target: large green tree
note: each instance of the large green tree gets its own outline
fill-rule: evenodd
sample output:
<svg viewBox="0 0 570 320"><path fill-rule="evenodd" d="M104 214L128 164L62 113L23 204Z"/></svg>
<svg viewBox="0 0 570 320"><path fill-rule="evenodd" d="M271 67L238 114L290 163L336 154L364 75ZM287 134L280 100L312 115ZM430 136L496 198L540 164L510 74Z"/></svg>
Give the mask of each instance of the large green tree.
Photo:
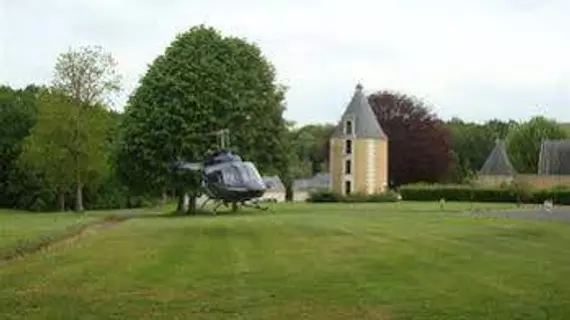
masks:
<svg viewBox="0 0 570 320"><path fill-rule="evenodd" d="M42 173L58 196L60 211L65 208L64 194L74 184L76 188L76 211L83 211L83 188L87 182L95 182L103 176L108 170L109 147L107 137L107 132L111 124L109 112L103 108L79 108L72 98L63 93L52 90L43 92L40 97L37 118L29 136L25 140L22 154L20 159L22 166Z"/></svg>
<svg viewBox="0 0 570 320"><path fill-rule="evenodd" d="M103 50L102 46L82 46L77 49L70 49L66 52L61 53L57 58L52 86L56 91L69 97L72 104L77 108L76 112L75 123L69 123L70 128L75 128L73 135L79 141L89 139L97 142L100 136L80 138L80 122L82 118L92 116L80 109L97 108L103 108L110 99L110 95L121 90L121 78L116 69L117 62L111 54ZM83 189L85 182L81 173L88 164L82 162L87 160L78 153L74 153L71 165L74 167L75 174L76 202L76 211L84 211L83 198ZM82 146L87 150L90 146ZM90 135L86 130L85 134Z"/></svg>
<svg viewBox="0 0 570 320"><path fill-rule="evenodd" d="M213 28L200 25L178 35L160 56L156 58L142 78L138 87L131 97L125 110L125 117L122 126L118 158L118 165L123 181L139 191L160 190L171 183L169 164L175 160L200 161L217 140L207 133L222 129L229 129L232 148L245 159L256 162L263 174L278 173L287 171L286 140L287 125L283 118L285 89L275 83L275 70L256 45L243 39L223 35Z"/></svg>
<svg viewBox="0 0 570 320"><path fill-rule="evenodd" d="M121 87L121 75L116 71L117 62L114 57L100 46L82 46L78 48L71 48L67 51L60 54L57 58L55 68L53 83L53 87L59 91L64 93L73 98L75 101L87 106L104 105L110 101L110 95L119 91Z"/></svg>
<svg viewBox="0 0 570 320"><path fill-rule="evenodd" d="M541 144L543 140L548 140L565 139L569 137L568 132L555 121L541 116L537 116L524 123L512 128L507 137L507 150L514 167L521 173L525 173L536 174L538 170L538 163Z"/></svg>

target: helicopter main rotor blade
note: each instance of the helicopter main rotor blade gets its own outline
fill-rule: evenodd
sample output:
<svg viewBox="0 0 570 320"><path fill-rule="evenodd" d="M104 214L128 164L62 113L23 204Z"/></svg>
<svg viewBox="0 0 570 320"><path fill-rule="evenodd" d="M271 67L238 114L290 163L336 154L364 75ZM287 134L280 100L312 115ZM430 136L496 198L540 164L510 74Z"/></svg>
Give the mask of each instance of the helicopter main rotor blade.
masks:
<svg viewBox="0 0 570 320"><path fill-rule="evenodd" d="M178 168L183 169L195 171L198 171L203 170L203 165L200 163L183 163L179 165Z"/></svg>

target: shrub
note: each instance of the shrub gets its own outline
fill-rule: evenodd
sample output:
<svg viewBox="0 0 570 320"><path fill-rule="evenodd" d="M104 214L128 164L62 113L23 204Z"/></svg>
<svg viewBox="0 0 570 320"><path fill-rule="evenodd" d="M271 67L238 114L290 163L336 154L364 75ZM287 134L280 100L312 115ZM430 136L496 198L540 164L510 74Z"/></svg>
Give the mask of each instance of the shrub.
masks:
<svg viewBox="0 0 570 320"><path fill-rule="evenodd" d="M369 195L367 197L367 202L396 202L400 200L401 200L401 195L393 191L387 191L387 192Z"/></svg>
<svg viewBox="0 0 570 320"><path fill-rule="evenodd" d="M342 195L335 193L331 191L316 191L310 193L308 199L307 197L307 202L321 203L322 202L341 202L342 196Z"/></svg>
<svg viewBox="0 0 570 320"><path fill-rule="evenodd" d="M515 196L517 202L520 203L526 203L530 202L533 198L533 189L531 185L530 184L518 181L513 181L508 184L506 188L511 192L511 194Z"/></svg>
<svg viewBox="0 0 570 320"><path fill-rule="evenodd" d="M532 202L540 204L547 200L552 200L554 204L566 205L570 205L570 190L566 189L554 188L550 190L539 190L533 193Z"/></svg>

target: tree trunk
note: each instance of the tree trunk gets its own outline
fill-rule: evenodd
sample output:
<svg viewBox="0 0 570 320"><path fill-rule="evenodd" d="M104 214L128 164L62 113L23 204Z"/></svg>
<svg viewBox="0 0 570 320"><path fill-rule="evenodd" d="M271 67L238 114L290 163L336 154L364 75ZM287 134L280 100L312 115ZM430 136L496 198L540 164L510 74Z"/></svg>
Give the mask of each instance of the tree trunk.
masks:
<svg viewBox="0 0 570 320"><path fill-rule="evenodd" d="M162 195L161 206L163 207L167 204L168 198L167 191L166 187L163 187L162 191Z"/></svg>
<svg viewBox="0 0 570 320"><path fill-rule="evenodd" d="M292 185L289 183L287 183L285 187L285 200L288 202L292 202L294 198L294 191Z"/></svg>
<svg viewBox="0 0 570 320"><path fill-rule="evenodd" d="M84 212L83 201L83 184L79 182L78 184L77 182L76 193L76 211L79 212Z"/></svg>
<svg viewBox="0 0 570 320"><path fill-rule="evenodd" d="M188 208L186 213L189 214L194 214L196 213L197 205L197 199L196 195L190 195L189 198Z"/></svg>
<svg viewBox="0 0 570 320"><path fill-rule="evenodd" d="M184 211L185 194L182 192L178 192L177 196L178 200L177 205L177 213L182 214L184 214L185 210Z"/></svg>
<svg viewBox="0 0 570 320"><path fill-rule="evenodd" d="M61 187L58 191L58 207L60 212L64 212L65 210L65 193L63 189Z"/></svg>

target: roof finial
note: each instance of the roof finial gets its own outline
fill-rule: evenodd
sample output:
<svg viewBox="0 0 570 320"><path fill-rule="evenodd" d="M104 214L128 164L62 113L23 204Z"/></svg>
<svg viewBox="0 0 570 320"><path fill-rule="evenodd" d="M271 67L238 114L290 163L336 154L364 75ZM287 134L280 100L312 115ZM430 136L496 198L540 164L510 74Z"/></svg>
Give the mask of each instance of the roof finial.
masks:
<svg viewBox="0 0 570 320"><path fill-rule="evenodd" d="M362 91L363 89L363 87L361 83L359 82L356 87L356 91Z"/></svg>

